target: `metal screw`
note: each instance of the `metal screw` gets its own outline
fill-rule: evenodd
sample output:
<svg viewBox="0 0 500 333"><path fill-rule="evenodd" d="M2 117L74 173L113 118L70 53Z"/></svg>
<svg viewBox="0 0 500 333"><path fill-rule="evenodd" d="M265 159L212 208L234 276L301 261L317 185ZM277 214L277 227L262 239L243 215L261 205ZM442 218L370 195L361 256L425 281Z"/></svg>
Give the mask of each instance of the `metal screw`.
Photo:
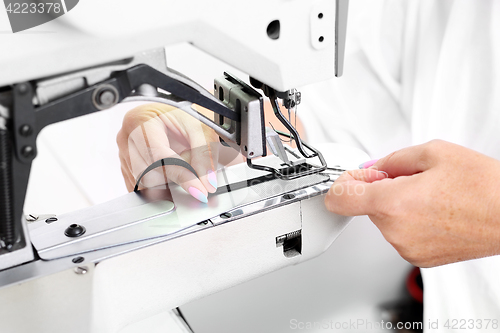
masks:
<svg viewBox="0 0 500 333"><path fill-rule="evenodd" d="M232 214L230 212L227 212L223 213L219 216L222 218L227 219L232 217Z"/></svg>
<svg viewBox="0 0 500 333"><path fill-rule="evenodd" d="M119 94L117 90L113 85L105 84L100 86L94 91L93 96L93 102L96 107L100 110L106 109L112 107L118 102L118 98Z"/></svg>
<svg viewBox="0 0 500 333"><path fill-rule="evenodd" d="M29 146L24 146L21 151L22 156L26 158L32 157L35 153L35 151L33 147L28 145Z"/></svg>
<svg viewBox="0 0 500 333"><path fill-rule="evenodd" d="M103 91L99 96L99 103L105 106L107 105L111 105L113 104L114 96L115 96L113 92L111 91Z"/></svg>
<svg viewBox="0 0 500 333"><path fill-rule="evenodd" d="M44 221L48 224L58 221L59 220L55 217L51 217L49 218L48 218Z"/></svg>
<svg viewBox="0 0 500 333"><path fill-rule="evenodd" d="M88 267L86 266L80 266L82 267L78 267L74 268L74 272L79 275L83 275L87 273L88 271Z"/></svg>
<svg viewBox="0 0 500 333"><path fill-rule="evenodd" d="M84 261L84 258L80 256L78 257L76 257L72 259L72 262L75 263L80 263Z"/></svg>
<svg viewBox="0 0 500 333"><path fill-rule="evenodd" d="M22 137L27 137L31 135L33 132L33 131L30 125L25 124L21 126L19 130L20 135L24 136Z"/></svg>
<svg viewBox="0 0 500 333"><path fill-rule="evenodd" d="M285 194L281 197L286 200L294 199L295 197L295 195L290 193L286 194Z"/></svg>
<svg viewBox="0 0 500 333"><path fill-rule="evenodd" d="M27 84L23 83L24 84L19 85L19 92L20 94L24 94L28 92L28 88Z"/></svg>
<svg viewBox="0 0 500 333"><path fill-rule="evenodd" d="M78 237L84 234L86 231L85 227L82 226L77 224L71 224L71 225L67 227L64 233L67 237Z"/></svg>
<svg viewBox="0 0 500 333"><path fill-rule="evenodd" d="M31 214L30 214L26 216L26 220L29 222L33 222L37 220L38 220L39 216Z"/></svg>

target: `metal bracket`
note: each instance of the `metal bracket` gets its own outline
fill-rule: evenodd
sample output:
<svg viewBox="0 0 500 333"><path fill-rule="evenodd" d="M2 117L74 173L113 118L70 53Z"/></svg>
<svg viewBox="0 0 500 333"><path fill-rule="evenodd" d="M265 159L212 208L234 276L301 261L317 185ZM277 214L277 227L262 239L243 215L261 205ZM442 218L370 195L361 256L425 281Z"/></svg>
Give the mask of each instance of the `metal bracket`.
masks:
<svg viewBox="0 0 500 333"><path fill-rule="evenodd" d="M130 68L112 73L111 77L94 85L71 93L37 106L34 96L36 81L32 83L25 82L14 85L11 94L12 111L10 115L12 119L11 123L6 121L5 138L12 150L8 158L2 158L3 165L7 165L10 170L6 170L12 180L10 185L2 184L10 194L6 196L5 204L0 205L0 215L4 217L0 222L0 246L5 250L12 251L25 248L29 241L26 237L26 223L23 213L23 209L32 161L37 155L36 139L40 131L46 126L54 123L108 109L140 89L142 85L147 84L168 91L177 97L204 107L235 121L240 121L240 114L228 108L207 91L190 79L170 69L162 72L144 64L141 64ZM23 261L12 264L21 264Z"/></svg>
<svg viewBox="0 0 500 333"><path fill-rule="evenodd" d="M348 13L349 0L336 0L336 9L335 32L335 76L338 77L342 76L343 72L345 52L346 36L347 27Z"/></svg>
<svg viewBox="0 0 500 333"><path fill-rule="evenodd" d="M37 138L35 119L36 119L35 110L33 103L33 90L30 83L25 82L15 85L13 91L13 111L12 113L13 125L15 154L21 163L30 163L36 156L36 136Z"/></svg>

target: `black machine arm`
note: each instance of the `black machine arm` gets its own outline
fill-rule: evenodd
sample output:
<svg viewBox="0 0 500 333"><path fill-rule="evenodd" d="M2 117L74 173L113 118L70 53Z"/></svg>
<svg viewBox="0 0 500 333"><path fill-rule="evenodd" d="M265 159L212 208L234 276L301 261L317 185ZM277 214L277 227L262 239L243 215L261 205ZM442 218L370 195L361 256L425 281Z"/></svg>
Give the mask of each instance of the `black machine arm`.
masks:
<svg viewBox="0 0 500 333"><path fill-rule="evenodd" d="M115 105L132 94L145 84L168 91L179 98L199 105L236 122L240 122L240 114L230 109L196 84L188 79L173 71L169 71L165 74L145 64L141 64L131 68L113 73L110 78L97 84L57 99L41 106L34 105L35 82L25 82L14 85L11 90L11 106L10 118L0 117L0 179L1 183L0 202L0 251L12 251L25 247L26 243L20 231L22 226L23 210L31 164L37 153L36 144L36 139L40 131L46 126L54 123L107 109Z"/></svg>

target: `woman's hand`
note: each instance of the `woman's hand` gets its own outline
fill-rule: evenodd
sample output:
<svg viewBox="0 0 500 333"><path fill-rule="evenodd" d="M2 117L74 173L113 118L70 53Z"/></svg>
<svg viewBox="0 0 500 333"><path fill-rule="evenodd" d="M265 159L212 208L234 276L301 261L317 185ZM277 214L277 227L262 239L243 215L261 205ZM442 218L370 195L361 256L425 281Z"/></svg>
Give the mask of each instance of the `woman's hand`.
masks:
<svg viewBox="0 0 500 333"><path fill-rule="evenodd" d="M349 171L337 179L325 198L325 204L330 211L344 215L368 215L384 236L406 260L417 266L430 267L493 255L500 254L500 161L463 147L443 141L436 140L425 144L403 149L377 161L373 166L368 169ZM387 175L376 170L385 171Z"/></svg>
<svg viewBox="0 0 500 333"><path fill-rule="evenodd" d="M144 176L141 181L142 187L151 187L164 184L168 181L175 182L199 201L206 203L208 192L212 193L216 191L217 187L216 169L218 161L218 152L219 142L217 134L211 129L183 111L160 103L142 105L131 110L125 115L122 127L117 136L122 171L128 191L133 191L138 176L152 163L166 157L182 158L191 165L198 174L200 179L187 169L180 166L166 166L153 170Z"/></svg>

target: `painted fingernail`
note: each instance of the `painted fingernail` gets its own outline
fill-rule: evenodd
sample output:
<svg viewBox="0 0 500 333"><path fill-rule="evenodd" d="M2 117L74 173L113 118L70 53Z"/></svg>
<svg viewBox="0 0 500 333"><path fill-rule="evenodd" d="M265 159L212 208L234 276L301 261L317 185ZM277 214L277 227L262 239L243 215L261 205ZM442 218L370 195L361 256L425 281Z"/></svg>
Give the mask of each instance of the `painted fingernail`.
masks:
<svg viewBox="0 0 500 333"><path fill-rule="evenodd" d="M216 173L214 171L210 170L207 173L207 178L210 184L216 189L218 188Z"/></svg>
<svg viewBox="0 0 500 333"><path fill-rule="evenodd" d="M375 160L368 161L363 163L359 165L359 169L365 169L370 167L375 164L378 160L379 159L373 159Z"/></svg>
<svg viewBox="0 0 500 333"><path fill-rule="evenodd" d="M379 171L377 172L381 173L385 175L385 178L389 178L389 176L387 172L383 171Z"/></svg>
<svg viewBox="0 0 500 333"><path fill-rule="evenodd" d="M198 200L203 203L207 203L208 201L207 197L198 189L194 187L190 187L189 186L188 191L192 196Z"/></svg>

